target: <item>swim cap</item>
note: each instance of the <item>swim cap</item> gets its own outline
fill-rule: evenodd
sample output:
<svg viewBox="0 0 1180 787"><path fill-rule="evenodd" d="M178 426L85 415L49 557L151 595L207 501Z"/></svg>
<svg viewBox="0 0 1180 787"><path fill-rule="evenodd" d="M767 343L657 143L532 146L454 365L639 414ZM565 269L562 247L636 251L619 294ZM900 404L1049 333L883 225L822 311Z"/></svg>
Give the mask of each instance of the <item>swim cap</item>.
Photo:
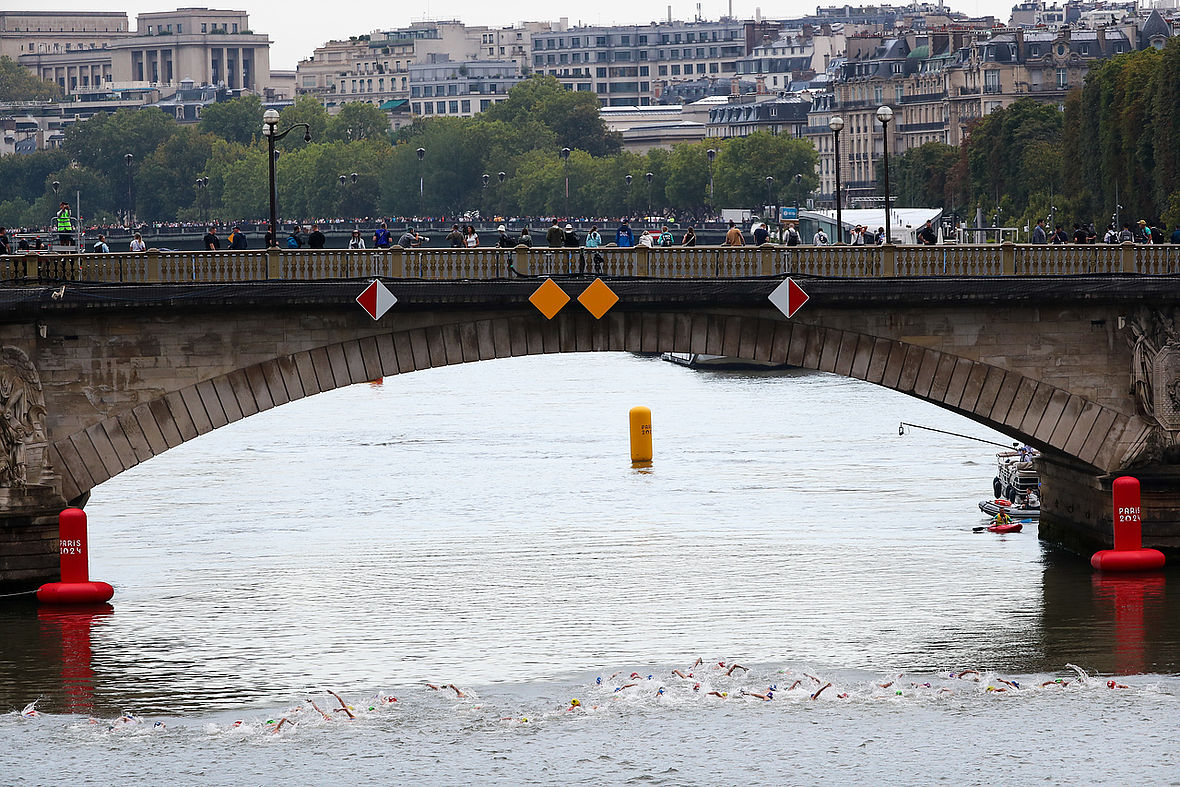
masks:
<svg viewBox="0 0 1180 787"><path fill-rule="evenodd" d="M573 698L570 703L572 707L577 707L581 705L580 701L576 698Z"/></svg>

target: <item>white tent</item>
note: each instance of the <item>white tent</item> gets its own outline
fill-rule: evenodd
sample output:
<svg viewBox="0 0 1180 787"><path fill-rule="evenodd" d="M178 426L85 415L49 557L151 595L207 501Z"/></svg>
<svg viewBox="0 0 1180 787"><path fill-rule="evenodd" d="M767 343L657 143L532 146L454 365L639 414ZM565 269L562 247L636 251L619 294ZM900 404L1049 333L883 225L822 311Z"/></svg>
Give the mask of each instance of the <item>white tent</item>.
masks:
<svg viewBox="0 0 1180 787"><path fill-rule="evenodd" d="M894 243L917 244L917 234L922 228L927 220L931 221L938 235L938 241L942 242L941 218L944 210L937 208L905 208L893 207L890 212L890 234ZM858 225L867 227L870 232L876 233L877 229L885 226L885 211L883 207L866 209L846 209L841 211L841 219L844 226L846 239L853 228ZM835 210L825 210L820 212L834 222L836 214Z"/></svg>

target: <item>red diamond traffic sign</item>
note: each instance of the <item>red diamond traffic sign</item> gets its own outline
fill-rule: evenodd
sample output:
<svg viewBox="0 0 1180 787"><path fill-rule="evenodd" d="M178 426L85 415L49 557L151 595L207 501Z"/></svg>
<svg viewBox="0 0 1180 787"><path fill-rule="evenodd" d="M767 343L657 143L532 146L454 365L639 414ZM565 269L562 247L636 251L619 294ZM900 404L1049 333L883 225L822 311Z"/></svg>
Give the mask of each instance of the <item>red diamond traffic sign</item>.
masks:
<svg viewBox="0 0 1180 787"><path fill-rule="evenodd" d="M810 298L791 278L787 278L769 294L768 298L777 309L789 318L793 317Z"/></svg>
<svg viewBox="0 0 1180 787"><path fill-rule="evenodd" d="M380 280L375 280L355 299L372 319L377 320L396 304L397 299Z"/></svg>

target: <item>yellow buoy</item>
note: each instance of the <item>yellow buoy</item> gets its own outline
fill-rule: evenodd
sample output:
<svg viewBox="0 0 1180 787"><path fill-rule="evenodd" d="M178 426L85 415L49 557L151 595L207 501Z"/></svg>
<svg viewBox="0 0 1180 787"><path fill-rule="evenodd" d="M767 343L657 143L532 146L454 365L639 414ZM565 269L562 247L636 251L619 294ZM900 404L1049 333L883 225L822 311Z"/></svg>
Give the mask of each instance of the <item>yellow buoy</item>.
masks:
<svg viewBox="0 0 1180 787"><path fill-rule="evenodd" d="M651 409L644 406L635 406L629 411L630 429L631 458L633 463L650 463L653 457Z"/></svg>

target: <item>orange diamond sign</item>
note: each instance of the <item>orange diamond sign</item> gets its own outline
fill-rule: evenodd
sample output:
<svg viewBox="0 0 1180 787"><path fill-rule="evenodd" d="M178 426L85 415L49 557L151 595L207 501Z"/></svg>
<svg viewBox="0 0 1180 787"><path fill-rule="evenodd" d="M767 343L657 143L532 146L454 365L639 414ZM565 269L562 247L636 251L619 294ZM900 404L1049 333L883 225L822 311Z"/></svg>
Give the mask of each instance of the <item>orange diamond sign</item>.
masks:
<svg viewBox="0 0 1180 787"><path fill-rule="evenodd" d="M552 279L547 279L528 299L547 319L551 319L570 301L570 296L563 291Z"/></svg>
<svg viewBox="0 0 1180 787"><path fill-rule="evenodd" d="M596 278L579 296L578 300L597 320L604 316L620 299L600 278Z"/></svg>

